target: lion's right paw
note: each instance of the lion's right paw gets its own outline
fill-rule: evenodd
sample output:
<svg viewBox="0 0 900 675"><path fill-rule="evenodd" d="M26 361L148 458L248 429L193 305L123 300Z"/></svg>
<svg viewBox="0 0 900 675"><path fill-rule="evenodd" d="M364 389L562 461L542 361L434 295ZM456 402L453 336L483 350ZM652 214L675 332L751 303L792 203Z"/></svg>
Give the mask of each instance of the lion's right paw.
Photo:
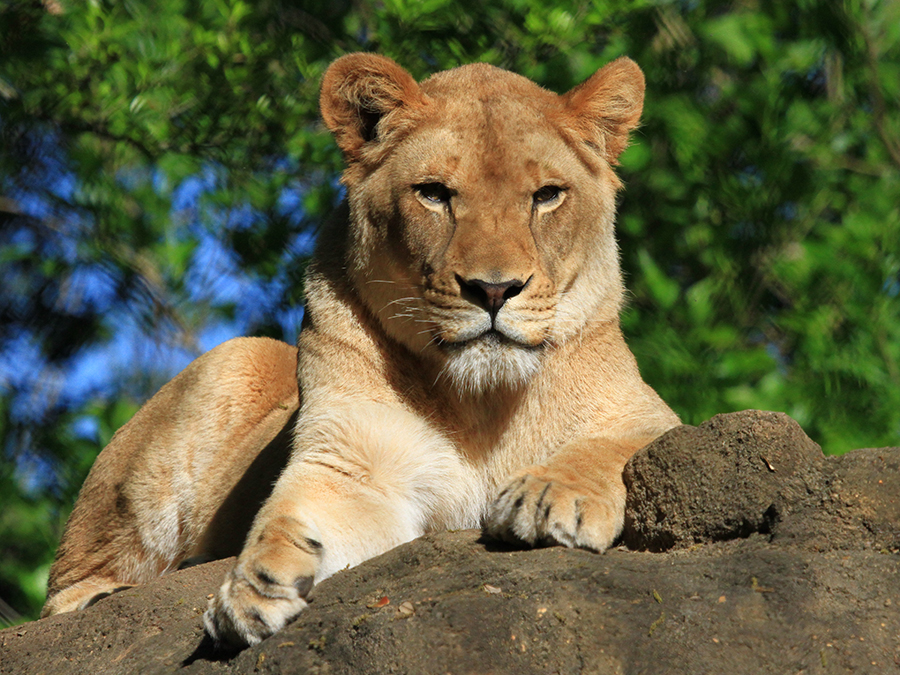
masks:
<svg viewBox="0 0 900 675"><path fill-rule="evenodd" d="M260 543L245 549L217 593L211 600L203 618L206 631L218 645L233 648L241 648L258 643L282 628L307 606L306 598L313 585L321 550L319 543L308 538L302 547L280 542Z"/></svg>
<svg viewBox="0 0 900 675"><path fill-rule="evenodd" d="M235 569L226 580L215 596L211 600L203 618L206 631L218 645L233 648L241 648L258 643L283 627L307 606L305 595L312 586L312 577L305 577L299 580L297 586L287 586L266 582L258 577L252 581Z"/></svg>

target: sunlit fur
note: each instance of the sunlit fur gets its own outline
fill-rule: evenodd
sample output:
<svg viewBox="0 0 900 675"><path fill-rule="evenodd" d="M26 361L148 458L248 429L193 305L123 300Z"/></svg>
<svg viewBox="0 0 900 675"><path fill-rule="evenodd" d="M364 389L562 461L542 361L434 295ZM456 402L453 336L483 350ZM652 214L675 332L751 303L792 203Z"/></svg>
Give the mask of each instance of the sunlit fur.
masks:
<svg viewBox="0 0 900 675"><path fill-rule="evenodd" d="M626 58L615 61L560 97L515 74L480 63L461 67L418 82L392 60L358 53L339 59L327 71L322 86L321 111L346 160L347 203L323 229L306 277L306 314L296 348L266 338L230 340L195 361L147 403L100 454L79 497L51 571L45 615L81 608L105 594L174 569L185 558L239 556L204 613L205 629L216 642L242 646L263 640L305 610L313 583L428 532L481 526L489 536L527 545L558 544L602 551L612 544L622 527L625 493L621 470L631 454L679 422L641 377L618 324L623 288L613 227L617 178L613 169L642 110L644 80L638 66Z"/></svg>

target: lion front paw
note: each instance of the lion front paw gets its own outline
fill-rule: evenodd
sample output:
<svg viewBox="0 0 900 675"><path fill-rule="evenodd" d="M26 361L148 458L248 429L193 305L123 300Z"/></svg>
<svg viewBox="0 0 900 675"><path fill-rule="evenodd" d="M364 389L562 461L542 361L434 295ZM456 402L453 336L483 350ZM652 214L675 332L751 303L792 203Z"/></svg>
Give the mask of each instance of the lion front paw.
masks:
<svg viewBox="0 0 900 675"><path fill-rule="evenodd" d="M315 540L307 538L301 542L277 540L268 542L264 540L246 548L216 594L211 600L203 618L206 631L218 645L230 648L241 648L258 643L282 628L307 607L306 597L312 588L321 553L321 545Z"/></svg>
<svg viewBox="0 0 900 675"><path fill-rule="evenodd" d="M568 472L558 471L535 465L525 470L512 479L491 505L484 529L489 536L513 543L524 543L531 546L562 545L601 551L607 549L622 530L624 516L625 494L624 486L610 485L608 489L592 484Z"/></svg>

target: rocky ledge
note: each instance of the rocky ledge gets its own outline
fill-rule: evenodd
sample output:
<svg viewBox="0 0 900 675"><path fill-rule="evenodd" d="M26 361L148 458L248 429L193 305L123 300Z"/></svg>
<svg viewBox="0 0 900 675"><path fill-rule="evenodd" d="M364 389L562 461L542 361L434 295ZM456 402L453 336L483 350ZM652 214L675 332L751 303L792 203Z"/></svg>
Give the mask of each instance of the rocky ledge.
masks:
<svg viewBox="0 0 900 675"><path fill-rule="evenodd" d="M54 617L0 631L0 674L131 673L479 673L777 674L900 673L900 448L864 449L830 459L786 415L752 411L717 416L699 427L677 427L631 459L625 473L629 494L625 529L620 546L602 555L559 547L518 551L483 539L474 530L426 536L327 580L315 588L309 609L281 633L239 654L217 654L203 635L200 616L229 562L221 561L170 574L150 584L118 593L81 612Z"/></svg>

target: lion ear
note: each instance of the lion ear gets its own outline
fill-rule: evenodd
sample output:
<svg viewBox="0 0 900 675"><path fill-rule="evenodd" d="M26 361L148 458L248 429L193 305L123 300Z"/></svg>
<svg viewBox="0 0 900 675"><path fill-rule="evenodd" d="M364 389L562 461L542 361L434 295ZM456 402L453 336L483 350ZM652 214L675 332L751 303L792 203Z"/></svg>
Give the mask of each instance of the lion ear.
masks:
<svg viewBox="0 0 900 675"><path fill-rule="evenodd" d="M419 107L424 101L424 96L414 78L405 70L389 58L373 54L356 53L342 56L331 64L324 75L320 97L320 107L325 123L334 136L338 145L350 161L356 160L365 143L381 138L382 127L378 124L392 113L401 109Z"/></svg>
<svg viewBox="0 0 900 675"><path fill-rule="evenodd" d="M645 80L640 67L628 57L621 57L600 69L586 81L571 90L563 96L569 117L569 123L585 142L598 150L610 164L616 164L619 156L628 144L629 132L637 126L643 107Z"/></svg>

